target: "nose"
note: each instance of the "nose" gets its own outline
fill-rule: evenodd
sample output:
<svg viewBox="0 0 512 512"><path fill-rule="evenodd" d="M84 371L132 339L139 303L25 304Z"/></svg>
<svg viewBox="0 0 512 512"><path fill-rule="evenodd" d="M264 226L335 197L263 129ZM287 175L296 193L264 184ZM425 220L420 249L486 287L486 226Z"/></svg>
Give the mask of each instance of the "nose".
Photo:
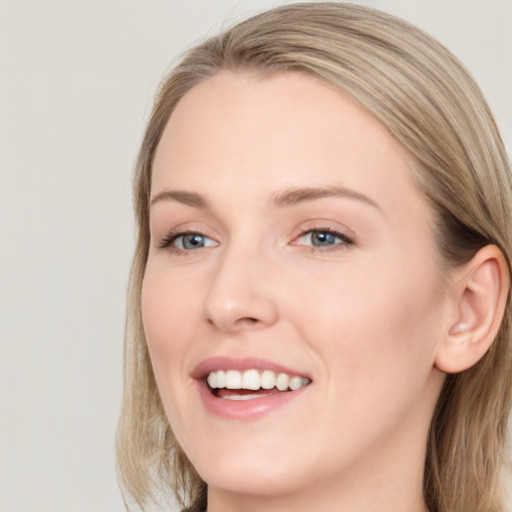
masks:
<svg viewBox="0 0 512 512"><path fill-rule="evenodd" d="M263 260L260 254L250 254L246 251L230 251L220 258L212 274L211 282L204 303L203 310L206 320L218 330L227 333L235 333L243 330L260 329L273 325L278 319L278 308L274 298L272 273L269 267Z"/></svg>

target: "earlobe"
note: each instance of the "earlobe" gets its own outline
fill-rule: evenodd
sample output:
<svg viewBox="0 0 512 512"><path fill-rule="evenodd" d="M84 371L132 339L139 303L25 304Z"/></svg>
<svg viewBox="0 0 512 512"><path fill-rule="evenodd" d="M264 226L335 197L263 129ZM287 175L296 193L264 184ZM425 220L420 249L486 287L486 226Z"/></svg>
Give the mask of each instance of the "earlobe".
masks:
<svg viewBox="0 0 512 512"><path fill-rule="evenodd" d="M445 338L441 343L436 354L435 364L438 369L447 373L458 373L471 367L481 359L490 347L498 332L504 313L508 291L510 284L510 278L507 265L500 249L494 245L488 245L480 250L469 262L456 270L454 299L456 303L456 320L450 322Z"/></svg>

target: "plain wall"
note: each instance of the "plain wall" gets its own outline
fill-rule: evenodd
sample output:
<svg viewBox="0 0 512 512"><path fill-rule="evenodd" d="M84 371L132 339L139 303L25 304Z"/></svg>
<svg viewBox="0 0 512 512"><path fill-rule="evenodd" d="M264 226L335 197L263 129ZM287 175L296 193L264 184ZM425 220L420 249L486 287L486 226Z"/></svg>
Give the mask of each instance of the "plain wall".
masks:
<svg viewBox="0 0 512 512"><path fill-rule="evenodd" d="M133 242L130 188L131 171L156 86L175 56L207 34L215 32L225 21L230 23L283 1L195 0L50 1L0 0L0 227L1 231L0 308L1 367L0 510L6 512L101 512L125 510L115 481L114 434L120 406L122 370L122 344L126 283ZM510 151L512 147L512 0L369 0L363 3L400 15L432 33L465 62L488 97Z"/></svg>

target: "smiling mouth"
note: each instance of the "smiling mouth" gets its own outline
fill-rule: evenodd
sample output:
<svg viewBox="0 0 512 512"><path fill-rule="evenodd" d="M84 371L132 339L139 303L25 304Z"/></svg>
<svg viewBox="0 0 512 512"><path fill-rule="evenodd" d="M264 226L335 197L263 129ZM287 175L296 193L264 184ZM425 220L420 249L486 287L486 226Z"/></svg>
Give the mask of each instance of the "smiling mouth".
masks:
<svg viewBox="0 0 512 512"><path fill-rule="evenodd" d="M207 386L211 394L215 397L230 400L251 400L266 397L273 395L292 392L311 384L311 379L282 372L275 372L271 370L260 371L256 369L251 369L241 372L237 370L231 369L229 370L219 370L210 372L205 378Z"/></svg>

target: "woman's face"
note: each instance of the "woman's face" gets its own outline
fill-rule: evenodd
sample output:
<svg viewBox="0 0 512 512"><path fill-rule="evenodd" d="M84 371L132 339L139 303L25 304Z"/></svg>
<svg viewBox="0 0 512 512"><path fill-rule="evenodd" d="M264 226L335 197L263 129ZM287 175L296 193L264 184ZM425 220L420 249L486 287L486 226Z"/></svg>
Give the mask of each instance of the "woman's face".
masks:
<svg viewBox="0 0 512 512"><path fill-rule="evenodd" d="M402 147L374 117L336 90L307 76L287 72L268 78L223 72L195 87L180 101L164 132L154 160L150 222L151 244L142 293L144 327L157 383L167 416L179 443L212 492L273 495L303 491L326 482L354 484L373 475L375 485L406 472L421 481L422 457L431 414L442 382L442 374L433 367L436 349L445 332L450 310L436 251L432 211L412 182L411 159Z"/></svg>

